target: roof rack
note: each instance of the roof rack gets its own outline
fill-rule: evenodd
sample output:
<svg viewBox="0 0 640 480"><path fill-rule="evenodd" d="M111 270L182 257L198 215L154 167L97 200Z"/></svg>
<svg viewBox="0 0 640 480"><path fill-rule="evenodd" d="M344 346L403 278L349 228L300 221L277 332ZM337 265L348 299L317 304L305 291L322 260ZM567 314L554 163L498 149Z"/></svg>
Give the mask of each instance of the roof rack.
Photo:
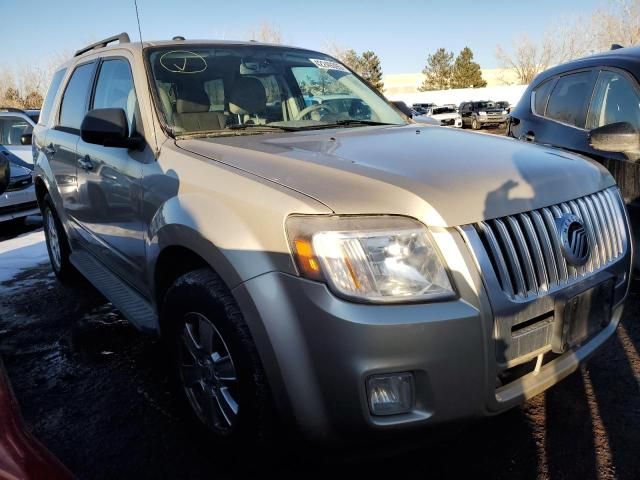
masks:
<svg viewBox="0 0 640 480"><path fill-rule="evenodd" d="M12 107L4 107L0 106L0 112L7 112L22 113L26 113L24 109Z"/></svg>
<svg viewBox="0 0 640 480"><path fill-rule="evenodd" d="M76 57L94 49L107 47L105 46L116 41L120 43L129 43L130 39L129 35L125 32L120 33L120 34L101 40L79 50L75 51L74 57Z"/></svg>

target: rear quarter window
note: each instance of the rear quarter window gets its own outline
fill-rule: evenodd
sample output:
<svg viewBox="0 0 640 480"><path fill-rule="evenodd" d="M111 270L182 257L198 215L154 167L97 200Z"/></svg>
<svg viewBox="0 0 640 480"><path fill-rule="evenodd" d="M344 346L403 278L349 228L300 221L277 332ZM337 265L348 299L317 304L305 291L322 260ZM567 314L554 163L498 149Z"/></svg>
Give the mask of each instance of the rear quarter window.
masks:
<svg viewBox="0 0 640 480"><path fill-rule="evenodd" d="M63 79L67 70L65 69L59 70L54 74L42 106L38 121L39 124L47 124L51 113L52 106Z"/></svg>
<svg viewBox="0 0 640 480"><path fill-rule="evenodd" d="M541 116L545 116L545 111L551 90L555 82L555 78L546 81L541 84L534 89L532 93L532 109L534 113Z"/></svg>

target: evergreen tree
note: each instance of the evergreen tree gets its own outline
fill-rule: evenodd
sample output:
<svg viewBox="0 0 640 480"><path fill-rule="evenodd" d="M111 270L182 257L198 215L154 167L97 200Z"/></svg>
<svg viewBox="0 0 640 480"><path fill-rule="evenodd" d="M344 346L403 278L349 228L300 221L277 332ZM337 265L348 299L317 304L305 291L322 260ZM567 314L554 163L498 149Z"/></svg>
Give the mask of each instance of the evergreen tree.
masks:
<svg viewBox="0 0 640 480"><path fill-rule="evenodd" d="M427 63L422 72L426 77L422 84L418 89L419 91L442 90L450 88L451 78L453 66L453 52L447 52L444 48L440 48L435 53L428 56Z"/></svg>
<svg viewBox="0 0 640 480"><path fill-rule="evenodd" d="M365 51L360 58L360 66L361 70L359 73L371 86L382 92L384 89L384 84L382 80L382 70L379 58L373 51Z"/></svg>
<svg viewBox="0 0 640 480"><path fill-rule="evenodd" d="M469 47L465 47L456 58L452 70L450 85L451 88L473 88L486 87L487 82L483 79L481 69L479 64L473 61L473 53Z"/></svg>

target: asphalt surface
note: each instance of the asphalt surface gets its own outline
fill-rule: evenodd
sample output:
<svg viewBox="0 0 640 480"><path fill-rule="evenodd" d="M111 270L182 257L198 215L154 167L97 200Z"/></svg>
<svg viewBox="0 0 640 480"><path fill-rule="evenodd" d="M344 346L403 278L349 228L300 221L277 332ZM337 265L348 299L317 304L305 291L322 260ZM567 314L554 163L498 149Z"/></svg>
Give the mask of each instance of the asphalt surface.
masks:
<svg viewBox="0 0 640 480"><path fill-rule="evenodd" d="M640 479L640 281L635 280L620 329L585 367L545 393L500 416L465 425L446 432L425 431L411 450L392 441L383 441L375 448L344 448L337 452L302 451L287 440L275 445L267 456L250 449L221 450L186 419L182 404L176 400L168 377L165 351L160 343L136 332L102 296L84 281L70 288L60 285L51 274L49 265L42 265L0 285L0 351L26 422L31 431L81 479L144 478L244 478L249 475L277 475L281 478L334 478L355 470L362 477L454 478L539 479ZM1 231L0 241L39 227L38 221L23 227Z"/></svg>

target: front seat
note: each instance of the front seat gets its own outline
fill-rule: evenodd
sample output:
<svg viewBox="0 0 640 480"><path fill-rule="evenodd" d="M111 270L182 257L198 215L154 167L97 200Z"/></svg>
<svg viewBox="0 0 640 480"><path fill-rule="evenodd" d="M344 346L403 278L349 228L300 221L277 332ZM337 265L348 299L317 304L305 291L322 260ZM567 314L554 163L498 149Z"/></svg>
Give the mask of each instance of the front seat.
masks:
<svg viewBox="0 0 640 480"><path fill-rule="evenodd" d="M176 112L174 115L174 124L178 132L188 132L218 130L223 130L226 126L226 116L222 113L210 111L210 101L208 95L204 90L192 89L185 89L177 99L176 104Z"/></svg>
<svg viewBox="0 0 640 480"><path fill-rule="evenodd" d="M239 123L247 123L264 124L266 120L263 115L266 111L266 93L263 84L259 79L252 77L240 77L235 80L233 88L229 97L229 111L233 114L238 115Z"/></svg>

